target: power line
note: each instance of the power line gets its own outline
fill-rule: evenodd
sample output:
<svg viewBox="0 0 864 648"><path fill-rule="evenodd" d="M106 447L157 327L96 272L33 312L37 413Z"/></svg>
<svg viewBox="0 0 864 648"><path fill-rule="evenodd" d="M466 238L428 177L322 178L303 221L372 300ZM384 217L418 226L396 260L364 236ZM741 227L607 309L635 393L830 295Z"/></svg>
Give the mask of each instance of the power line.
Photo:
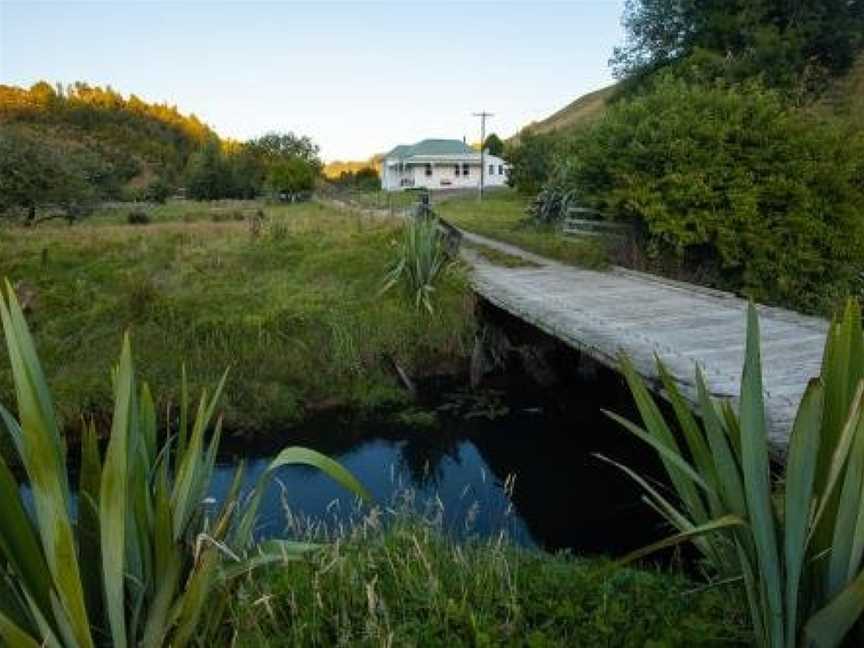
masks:
<svg viewBox="0 0 864 648"><path fill-rule="evenodd" d="M479 200L483 199L485 179L485 130L486 118L494 116L494 114L484 111L473 113L473 116L481 118L481 140L480 144L481 152L480 178L479 193Z"/></svg>

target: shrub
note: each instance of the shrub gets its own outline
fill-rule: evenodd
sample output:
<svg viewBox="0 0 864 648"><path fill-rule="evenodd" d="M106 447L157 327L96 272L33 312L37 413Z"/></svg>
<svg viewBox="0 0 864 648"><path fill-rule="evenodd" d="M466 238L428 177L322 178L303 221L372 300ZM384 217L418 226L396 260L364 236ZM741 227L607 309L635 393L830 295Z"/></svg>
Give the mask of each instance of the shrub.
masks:
<svg viewBox="0 0 864 648"><path fill-rule="evenodd" d="M704 87L665 77L648 94L615 104L595 126L572 137L562 153L551 185L576 190L585 204L640 223L660 256L672 255L685 264L718 263L729 285L758 300L787 303L807 310L829 310L839 296L848 294L864 263L864 135L847 132L842 123L822 121L786 106L779 95L755 85L732 88L721 86Z"/></svg>
<svg viewBox="0 0 864 648"><path fill-rule="evenodd" d="M0 455L0 499L3 503L3 522L0 526L0 560L3 566L3 585L0 589L0 639L3 645L21 647L163 646L205 645L217 632L238 578L261 566L298 558L314 547L305 543L273 541L253 546L252 535L261 494L277 466L298 463L320 468L345 486L366 497L365 491L342 467L322 455L302 448L286 448L271 464L241 506L242 467L219 510L208 511L205 504L221 435L221 421L217 420L209 443L204 436L215 414L225 377L210 398L204 390L194 419L189 416L188 390L184 379L177 435L160 447L157 440L157 417L147 384L137 388L128 336L124 340L120 360L113 374L114 414L107 450L101 457L94 424L86 425L82 443L78 516L73 520L65 448L58 429L55 408L21 308L7 282L8 302L0 295L0 314L17 393L19 420L0 407L0 413L30 485L33 506L25 505L23 491Z"/></svg>
<svg viewBox="0 0 864 648"><path fill-rule="evenodd" d="M401 240L396 244L396 256L391 267L386 276L382 293L401 283L417 308L424 307L429 313L433 312L432 298L436 283L448 266L448 259L436 217L413 217L403 227Z"/></svg>
<svg viewBox="0 0 864 648"><path fill-rule="evenodd" d="M127 216L127 222L131 225L145 225L151 223L151 218L148 213L142 210L138 209L129 212Z"/></svg>
<svg viewBox="0 0 864 648"><path fill-rule="evenodd" d="M628 468L621 467L645 488L648 500L680 533L633 555L631 559L668 545L691 540L723 579L740 580L748 599L756 644L779 648L801 645L825 647L839 646L864 611L864 357L860 307L850 302L844 315L829 330L821 377L811 381L802 398L790 435L782 489L774 490L771 480L756 309L749 308L746 350L738 412L726 401L719 404L712 400L700 370L695 378L703 425L697 423L672 378L660 363L660 375L682 433L683 447L626 357L622 367L643 421L644 429L615 415L610 415L659 453L679 501L674 504Z"/></svg>
<svg viewBox="0 0 864 648"><path fill-rule="evenodd" d="M520 133L518 143L507 147L505 155L511 165L508 179L508 183L522 193L529 194L534 194L539 191L547 180L553 168L553 161L560 138L556 133L540 134L534 134L526 129Z"/></svg>
<svg viewBox="0 0 864 648"><path fill-rule="evenodd" d="M143 189L143 200L150 202L154 202L163 205L171 194L172 189L170 185L163 177L159 176Z"/></svg>

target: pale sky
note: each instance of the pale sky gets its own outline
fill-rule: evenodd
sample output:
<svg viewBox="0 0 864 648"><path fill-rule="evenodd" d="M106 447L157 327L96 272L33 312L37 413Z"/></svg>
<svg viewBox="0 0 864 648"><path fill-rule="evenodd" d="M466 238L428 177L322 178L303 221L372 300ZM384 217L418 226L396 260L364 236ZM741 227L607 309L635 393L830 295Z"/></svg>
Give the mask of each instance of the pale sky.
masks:
<svg viewBox="0 0 864 648"><path fill-rule="evenodd" d="M486 130L507 137L532 120L546 117L579 96L611 82L608 57L624 37L620 22L624 0L572 0L568 2L449 2L402 0L395 2L218 2L198 0L163 2L14 2L0 0L0 83L28 86L39 80L67 83L81 80L153 101L169 101L185 113L194 113L223 136L243 140L273 129L308 134L320 145L324 159L363 159L401 144L431 137L479 139L479 122L471 113L484 109L494 114Z"/></svg>

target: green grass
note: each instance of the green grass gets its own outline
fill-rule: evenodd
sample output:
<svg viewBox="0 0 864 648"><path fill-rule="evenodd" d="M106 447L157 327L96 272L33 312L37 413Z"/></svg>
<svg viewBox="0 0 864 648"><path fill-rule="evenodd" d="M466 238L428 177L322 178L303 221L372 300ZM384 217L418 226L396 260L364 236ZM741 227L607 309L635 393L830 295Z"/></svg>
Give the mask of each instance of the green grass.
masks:
<svg viewBox="0 0 864 648"><path fill-rule="evenodd" d="M235 601L231 632L235 646L422 646L426 647L497 646L679 646L744 645L748 635L738 590L734 587L700 591L699 586L675 573L617 568L604 561L575 558L516 548L504 540L452 543L426 523L400 517L386 532L371 524L358 525L350 538L335 542L309 562L280 565L260 574Z"/></svg>
<svg viewBox="0 0 864 648"><path fill-rule="evenodd" d="M473 305L460 275L449 273L435 294L435 314L420 313L397 292L378 296L398 232L398 224L339 212L313 203L280 207L247 202L199 203L182 200L152 209L150 225L126 225L128 209L104 210L76 227L53 222L34 228L0 227L0 272L32 297L28 316L64 425L77 427L81 414L110 412L111 392L108 377L123 331L130 330L135 341L139 371L157 394L174 400L182 362L186 363L193 391L216 381L227 366L232 368L224 403L227 430L252 432L275 431L302 418L307 409L327 404L370 409L401 402L405 396L382 359L389 355L414 375L461 366L473 328ZM11 404L13 394L8 359L0 356L0 402ZM244 216L262 208L268 218L260 235L253 236Z"/></svg>
<svg viewBox="0 0 864 648"><path fill-rule="evenodd" d="M522 257L512 255L489 246L466 241L461 245L475 252L482 258L490 263L503 267L513 268L522 267L541 267L537 264Z"/></svg>
<svg viewBox="0 0 864 648"><path fill-rule="evenodd" d="M512 190L491 191L481 203L474 196L459 196L445 199L435 206L436 213L455 225L468 231L516 245L524 249L565 263L593 268L604 267L607 262L606 249L600 241L564 238L557 227L536 225L528 220L526 212L530 199Z"/></svg>
<svg viewBox="0 0 864 648"><path fill-rule="evenodd" d="M348 188L333 186L326 192L326 198L336 200L348 206L359 209L395 212L415 205L418 201L418 193L413 191L390 192L381 190L365 190L353 188Z"/></svg>

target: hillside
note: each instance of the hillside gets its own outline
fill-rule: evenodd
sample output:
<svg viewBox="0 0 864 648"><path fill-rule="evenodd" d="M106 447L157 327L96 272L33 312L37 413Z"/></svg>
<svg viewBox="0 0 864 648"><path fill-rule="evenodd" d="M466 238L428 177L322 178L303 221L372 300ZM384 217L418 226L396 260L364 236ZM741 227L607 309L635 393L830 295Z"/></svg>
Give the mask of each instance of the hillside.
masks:
<svg viewBox="0 0 864 648"><path fill-rule="evenodd" d="M849 117L864 128L864 55L859 55L853 67L845 74L834 81L814 105L817 110L829 112ZM616 92L618 85L614 84L582 96L547 118L529 124L524 127L536 134L540 134L558 130L565 130L588 123L602 115L609 102ZM516 135L510 141L518 139Z"/></svg>
<svg viewBox="0 0 864 648"><path fill-rule="evenodd" d="M536 134L545 133L556 130L564 130L588 123L601 115L605 109L609 101L616 91L616 85L611 85L580 97L565 107L543 120L532 122L525 127Z"/></svg>
<svg viewBox="0 0 864 648"><path fill-rule="evenodd" d="M76 166L87 168L87 182L98 186L99 193L108 198L120 197L125 192L144 190L158 180L173 182L179 178L192 152L215 134L193 115L183 115L173 106L163 103L149 103L133 95L125 97L109 87L103 88L78 82L65 88L40 82L28 88L0 84L0 127L39 150L54 152Z"/></svg>
<svg viewBox="0 0 864 648"><path fill-rule="evenodd" d="M379 154L367 160L357 161L347 161L337 160L326 163L323 167L322 172L326 178L333 180L337 179L344 173L355 173L363 169L370 168L377 170L383 156Z"/></svg>

